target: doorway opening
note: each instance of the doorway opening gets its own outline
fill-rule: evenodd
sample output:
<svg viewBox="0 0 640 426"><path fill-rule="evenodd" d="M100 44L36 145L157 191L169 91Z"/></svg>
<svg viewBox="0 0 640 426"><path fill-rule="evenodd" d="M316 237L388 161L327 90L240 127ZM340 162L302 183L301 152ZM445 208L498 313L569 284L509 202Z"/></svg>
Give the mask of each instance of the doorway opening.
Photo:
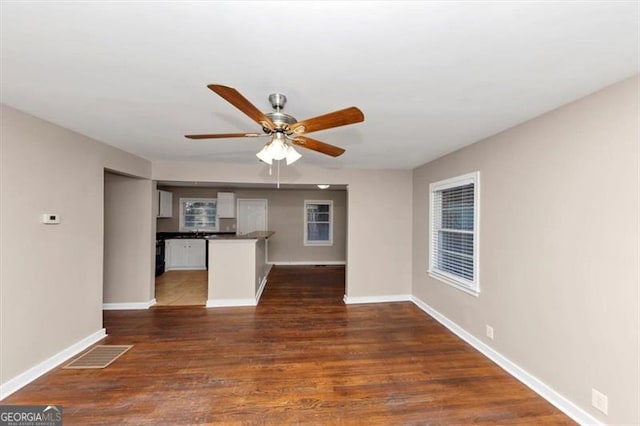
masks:
<svg viewBox="0 0 640 426"><path fill-rule="evenodd" d="M149 209L152 202L152 189L153 185L151 180L104 169L103 236L103 309L145 309L154 304L153 295L153 275L150 267L153 263L151 244L153 240L153 221Z"/></svg>
<svg viewBox="0 0 640 426"><path fill-rule="evenodd" d="M283 266L304 266L309 267L340 266L346 269L348 196L347 185L333 185L328 189L320 189L315 184L283 184L279 190L268 184L159 181L156 188L172 195L172 213L157 218L157 239L165 249L165 266L156 278L156 298L159 305L206 305L209 301L208 265L201 270L195 265L185 264L183 259L172 265L169 245L174 244L185 244L184 240L194 240L207 236L208 232L182 232L179 202L181 198L199 198L217 200L219 215L216 222L216 233L232 238L255 231L271 231L275 233L268 238L265 256L265 262L276 267ZM310 241L309 232L326 225L325 221L331 221L331 238L327 241ZM311 201L332 206L328 218L326 213L313 211L307 207ZM262 283L256 286L256 298L258 299L264 287ZM225 199L233 200L233 208L223 204ZM204 239L205 251L210 243ZM197 281L201 283L201 288L195 289ZM209 261L209 253L205 252L205 259ZM346 284L342 295L346 294Z"/></svg>

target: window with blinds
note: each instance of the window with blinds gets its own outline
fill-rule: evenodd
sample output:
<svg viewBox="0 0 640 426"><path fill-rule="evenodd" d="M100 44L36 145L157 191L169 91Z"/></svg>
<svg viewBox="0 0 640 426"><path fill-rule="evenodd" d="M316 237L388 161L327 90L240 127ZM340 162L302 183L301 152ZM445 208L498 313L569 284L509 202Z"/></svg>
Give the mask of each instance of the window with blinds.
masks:
<svg viewBox="0 0 640 426"><path fill-rule="evenodd" d="M478 265L478 196L479 172L473 173L430 184L430 245L429 274L434 277L475 295L479 294Z"/></svg>
<svg viewBox="0 0 640 426"><path fill-rule="evenodd" d="M217 199L195 198L180 198L180 231L188 232L189 231L218 231L217 208Z"/></svg>
<svg viewBox="0 0 640 426"><path fill-rule="evenodd" d="M304 245L332 245L333 227L333 201L329 200L325 201L319 201L305 200L304 204L305 214Z"/></svg>

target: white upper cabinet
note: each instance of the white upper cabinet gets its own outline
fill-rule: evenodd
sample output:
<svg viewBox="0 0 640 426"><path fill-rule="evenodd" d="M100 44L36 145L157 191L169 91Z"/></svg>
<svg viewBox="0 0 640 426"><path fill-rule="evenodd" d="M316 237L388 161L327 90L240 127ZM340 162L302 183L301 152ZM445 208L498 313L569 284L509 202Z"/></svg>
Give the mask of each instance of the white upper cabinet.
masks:
<svg viewBox="0 0 640 426"><path fill-rule="evenodd" d="M236 197L235 193L229 192L217 192L217 214L218 218L236 218Z"/></svg>
<svg viewBox="0 0 640 426"><path fill-rule="evenodd" d="M157 190L158 194L158 204L157 217L162 218L168 218L173 217L172 206L172 193L168 191L161 190Z"/></svg>

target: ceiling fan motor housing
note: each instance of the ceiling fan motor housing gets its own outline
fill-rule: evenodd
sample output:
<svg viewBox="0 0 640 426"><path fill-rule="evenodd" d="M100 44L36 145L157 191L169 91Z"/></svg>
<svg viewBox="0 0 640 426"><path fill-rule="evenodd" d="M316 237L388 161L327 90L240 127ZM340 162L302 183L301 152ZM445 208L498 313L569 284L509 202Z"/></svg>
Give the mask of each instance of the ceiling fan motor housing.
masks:
<svg viewBox="0 0 640 426"><path fill-rule="evenodd" d="M275 124L278 129L296 123L297 119L290 115L285 113L281 112L285 105L287 100L286 95L278 93L274 93L269 96L269 101L276 112L265 113L266 116Z"/></svg>
<svg viewBox="0 0 640 426"><path fill-rule="evenodd" d="M286 95L278 93L274 93L269 95L269 101L274 109L277 111L283 109L287 101Z"/></svg>
<svg viewBox="0 0 640 426"><path fill-rule="evenodd" d="M282 124L286 124L288 125L296 123L297 121L293 116L280 112L273 112L264 114L278 127Z"/></svg>

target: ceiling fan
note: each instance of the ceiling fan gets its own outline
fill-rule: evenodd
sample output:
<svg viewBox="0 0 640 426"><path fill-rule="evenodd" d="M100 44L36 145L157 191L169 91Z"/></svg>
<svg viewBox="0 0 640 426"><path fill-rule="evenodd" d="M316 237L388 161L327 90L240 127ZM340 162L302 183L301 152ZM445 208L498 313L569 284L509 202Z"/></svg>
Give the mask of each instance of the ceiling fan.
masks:
<svg viewBox="0 0 640 426"><path fill-rule="evenodd" d="M251 137L262 137L271 136L270 140L257 155L259 159L269 164L274 160L286 159L289 165L302 156L294 150L292 145L308 149L334 157L340 156L346 151L342 148L332 145L304 136L309 133L356 123L364 121L364 114L356 107L351 107L301 121L282 111L287 100L285 95L276 93L270 95L269 100L274 110L273 112L263 113L234 88L221 85L211 84L207 87L237 108L262 127L262 133L189 134L184 137L191 139L210 139Z"/></svg>

